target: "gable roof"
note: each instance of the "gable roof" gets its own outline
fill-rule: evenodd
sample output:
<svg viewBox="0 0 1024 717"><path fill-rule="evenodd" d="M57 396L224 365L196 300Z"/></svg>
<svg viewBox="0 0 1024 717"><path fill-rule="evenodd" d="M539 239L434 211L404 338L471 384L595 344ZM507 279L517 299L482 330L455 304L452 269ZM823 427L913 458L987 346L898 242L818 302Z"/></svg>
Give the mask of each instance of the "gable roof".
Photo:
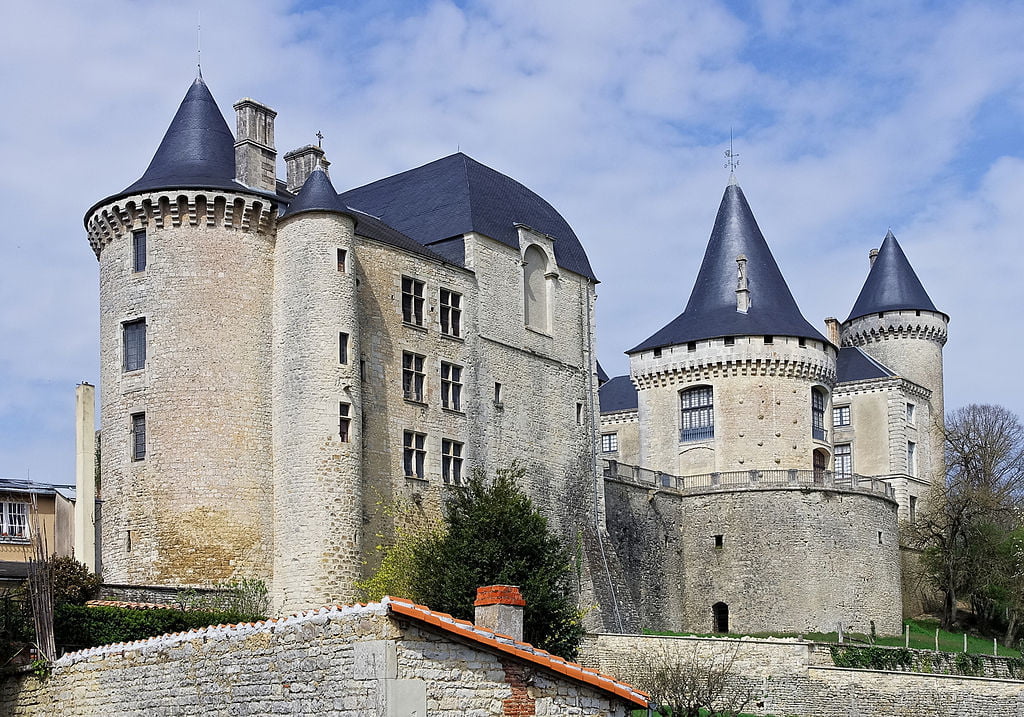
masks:
<svg viewBox="0 0 1024 717"><path fill-rule="evenodd" d="M554 252L559 266L596 280L582 245L565 219L545 200L518 182L459 152L427 164L342 193L341 200L348 206L374 216L423 245L427 245L475 231L515 248L519 249L517 222L554 238Z"/></svg>
<svg viewBox="0 0 1024 717"><path fill-rule="evenodd" d="M626 353L630 353L728 335L776 335L808 338L826 342L825 338L804 319L772 254L758 226L741 188L733 179L725 191L697 278L684 311L659 331ZM737 259L740 254L746 257L750 305L747 313L737 312Z"/></svg>
<svg viewBox="0 0 1024 717"><path fill-rule="evenodd" d="M599 409L601 413L629 410L638 410L638 396L637 391L629 376L624 375L611 378L599 388Z"/></svg>
<svg viewBox="0 0 1024 717"><path fill-rule="evenodd" d="M928 295L895 237L890 230L885 237L847 321L874 313L896 310L925 310L939 313Z"/></svg>
<svg viewBox="0 0 1024 717"><path fill-rule="evenodd" d="M571 679L610 694L639 708L647 708L650 699L647 694L596 670L582 666L551 654L528 643L517 641L508 636L477 626L470 622L456 619L446 613L436 612L405 599L386 596L381 601L392 614L400 615L467 641L478 644L522 661L553 671Z"/></svg>
<svg viewBox="0 0 1024 717"><path fill-rule="evenodd" d="M836 366L837 376L837 383L892 377L898 375L887 367L871 357L858 347L843 347L838 353Z"/></svg>

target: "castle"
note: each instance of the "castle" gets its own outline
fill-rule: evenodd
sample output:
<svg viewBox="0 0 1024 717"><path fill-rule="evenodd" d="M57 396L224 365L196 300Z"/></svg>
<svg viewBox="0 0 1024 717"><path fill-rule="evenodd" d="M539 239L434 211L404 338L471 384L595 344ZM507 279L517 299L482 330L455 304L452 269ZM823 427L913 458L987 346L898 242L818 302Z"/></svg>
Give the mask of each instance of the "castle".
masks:
<svg viewBox="0 0 1024 717"><path fill-rule="evenodd" d="M527 469L523 487L567 543L580 546L580 601L598 606L587 619L598 630L814 628L874 620L882 631L899 630L900 570L897 509L911 512L941 463L942 353L947 317L933 307L893 236L886 238L850 318L824 338L802 318L738 185L729 185L691 299L682 315L630 352L631 376L605 380L594 353L596 279L579 239L551 205L522 185L461 153L339 194L322 148L309 145L284 154L286 181L276 178L275 111L249 98L235 103L237 136L232 134L202 78L193 82L142 178L88 210L84 224L100 265L102 557L104 582L168 587L209 585L241 576L266 579L278 610L351 600L355 582L371 568L375 544L403 521L431 517L474 467L491 472L516 460ZM405 515L381 507L396 504L410 506Z"/></svg>

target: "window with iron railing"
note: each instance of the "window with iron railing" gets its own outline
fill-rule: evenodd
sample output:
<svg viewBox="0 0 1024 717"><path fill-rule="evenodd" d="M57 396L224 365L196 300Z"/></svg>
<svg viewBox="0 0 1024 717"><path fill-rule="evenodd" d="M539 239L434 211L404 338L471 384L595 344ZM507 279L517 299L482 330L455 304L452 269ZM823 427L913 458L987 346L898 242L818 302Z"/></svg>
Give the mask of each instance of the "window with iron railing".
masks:
<svg viewBox="0 0 1024 717"><path fill-rule="evenodd" d="M811 407L812 429L812 437L817 440L826 440L826 434L824 422L826 395L824 391L818 388L813 388L811 392L812 405Z"/></svg>
<svg viewBox="0 0 1024 717"><path fill-rule="evenodd" d="M690 441L707 440L714 437L713 387L709 386L697 386L680 392L680 410L681 414L680 433L680 441Z"/></svg>

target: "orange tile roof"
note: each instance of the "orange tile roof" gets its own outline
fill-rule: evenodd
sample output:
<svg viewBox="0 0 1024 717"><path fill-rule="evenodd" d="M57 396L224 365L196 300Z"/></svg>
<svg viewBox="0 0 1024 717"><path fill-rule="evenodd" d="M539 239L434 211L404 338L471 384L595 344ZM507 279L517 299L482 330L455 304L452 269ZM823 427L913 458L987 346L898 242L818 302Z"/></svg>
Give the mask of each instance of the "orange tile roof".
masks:
<svg viewBox="0 0 1024 717"><path fill-rule="evenodd" d="M404 616L462 638L491 648L519 659L545 668L613 695L640 708L646 708L649 703L649 695L607 675L556 656L529 644L475 625L468 621L456 619L446 613L432 611L428 607L416 604L406 599L387 596L381 601L392 613Z"/></svg>
<svg viewBox="0 0 1024 717"><path fill-rule="evenodd" d="M147 610L160 609L170 609L177 610L181 608L175 605L144 602L136 602L112 600L91 600L86 602L86 605L90 607L117 607Z"/></svg>

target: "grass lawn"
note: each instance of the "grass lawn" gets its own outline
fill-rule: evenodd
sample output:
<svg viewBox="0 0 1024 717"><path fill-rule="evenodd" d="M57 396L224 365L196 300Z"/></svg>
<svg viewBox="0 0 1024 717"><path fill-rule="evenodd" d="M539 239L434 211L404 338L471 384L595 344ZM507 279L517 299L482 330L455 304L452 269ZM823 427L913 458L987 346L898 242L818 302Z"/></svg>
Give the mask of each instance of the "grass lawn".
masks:
<svg viewBox="0 0 1024 717"><path fill-rule="evenodd" d="M935 650L935 631L938 626L938 620L909 620L904 623L910 626L910 648ZM837 632L825 633L808 632L804 633L764 633L747 635L756 638L779 637L799 638L817 642L838 643L838 636ZM953 633L943 630L939 630L939 650L945 652L963 652L963 633ZM993 655L993 639L968 635L967 651L971 653ZM875 645L902 647L905 645L904 636L880 636L876 638ZM857 633L845 633L844 641L853 644L870 644L869 636ZM673 636L720 637L723 635L709 635L694 633L649 632L645 634ZM1020 657L1020 651L999 645L997 654L1001 657ZM738 634L728 637L742 637Z"/></svg>

